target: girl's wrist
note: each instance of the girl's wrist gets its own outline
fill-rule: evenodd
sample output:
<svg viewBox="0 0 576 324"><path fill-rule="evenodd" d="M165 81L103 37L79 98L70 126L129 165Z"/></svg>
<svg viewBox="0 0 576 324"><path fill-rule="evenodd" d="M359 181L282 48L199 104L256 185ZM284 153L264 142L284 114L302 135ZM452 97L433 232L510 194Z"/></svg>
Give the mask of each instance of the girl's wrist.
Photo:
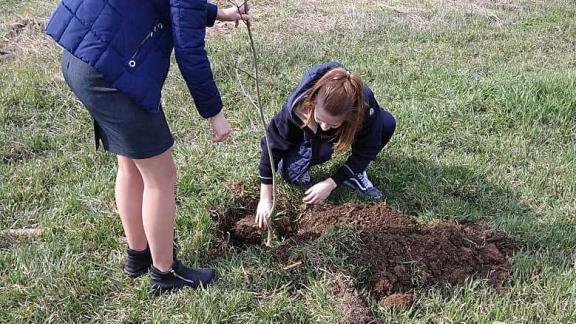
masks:
<svg viewBox="0 0 576 324"><path fill-rule="evenodd" d="M222 8L218 7L217 11L216 20L223 21L224 19L225 13Z"/></svg>
<svg viewBox="0 0 576 324"><path fill-rule="evenodd" d="M335 189L337 186L336 182L331 178L331 177L325 180L330 184L331 189Z"/></svg>
<svg viewBox="0 0 576 324"><path fill-rule="evenodd" d="M218 8L216 19L220 21L230 21L235 20L230 16L232 16L231 13L235 13L237 10L237 9L233 7L229 7L227 8Z"/></svg>
<svg viewBox="0 0 576 324"><path fill-rule="evenodd" d="M208 118L209 121L212 122L216 120L220 119L224 117L224 108L222 108L217 114Z"/></svg>
<svg viewBox="0 0 576 324"><path fill-rule="evenodd" d="M260 201L262 202L266 201L267 202L271 202L273 198L272 195L273 195L272 190L273 190L272 185L266 184L261 184Z"/></svg>

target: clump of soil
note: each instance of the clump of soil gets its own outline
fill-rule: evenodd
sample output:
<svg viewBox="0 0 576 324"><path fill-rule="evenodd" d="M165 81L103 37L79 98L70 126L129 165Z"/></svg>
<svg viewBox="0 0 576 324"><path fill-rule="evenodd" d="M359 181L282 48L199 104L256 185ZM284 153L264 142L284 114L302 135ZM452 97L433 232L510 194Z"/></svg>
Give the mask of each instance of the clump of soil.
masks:
<svg viewBox="0 0 576 324"><path fill-rule="evenodd" d="M239 207L228 210L221 215L216 215L216 221L218 222L220 230L229 238L232 245L239 247L245 247L251 245L260 245L265 242L267 231L259 228L255 221L256 208L259 201L244 198L240 198L238 202ZM286 213L282 216L274 219L274 228L277 235L282 238L293 236L297 231L297 226L294 214L290 213ZM232 190L236 191L238 190L235 186ZM286 210L287 208L277 207Z"/></svg>
<svg viewBox="0 0 576 324"><path fill-rule="evenodd" d="M262 244L266 237L267 231L260 228L258 226L255 222L255 212L254 210L246 212L248 213L233 224L230 230L230 238L238 245ZM296 231L296 226L290 218L286 217L275 219L274 228L280 237L291 237Z"/></svg>
<svg viewBox="0 0 576 324"><path fill-rule="evenodd" d="M248 244L260 244L262 239L262 234L260 229L254 220L254 216L249 215L236 222L233 226L231 230L231 235L234 239L243 241Z"/></svg>
<svg viewBox="0 0 576 324"><path fill-rule="evenodd" d="M383 204L355 205L347 205L317 208L300 219L300 232L322 233L329 228L347 224L360 231L361 243L360 253L350 257L355 264L367 266L373 275L368 287L376 297L382 298L396 293L409 292L414 289L435 285L463 283L467 278L488 278L493 287L499 288L509 273L510 267L507 257L511 252L511 245L505 241L506 236L503 232L493 233L476 224L460 224L450 221L433 224L421 224L414 217L403 214Z"/></svg>
<svg viewBox="0 0 576 324"><path fill-rule="evenodd" d="M502 232L494 233L474 223L460 223L449 221L430 224L422 224L415 218L395 210L384 204L346 204L338 206L318 206L300 214L295 222L286 217L274 223L275 230L289 239L276 250L279 260L289 260L292 246L310 243L320 237L329 229L344 226L351 228L359 235L359 252L348 256L348 260L356 266L366 268L369 274L368 279L361 283L373 296L381 300L382 305L393 308L408 308L412 303L415 290L433 286L440 286L448 284L459 284L470 278L487 278L493 287L500 288L510 271L508 257L512 252L513 247L506 239L506 234ZM265 234L254 224L255 204L241 213L229 214L224 227L233 242L240 245L261 244Z"/></svg>
<svg viewBox="0 0 576 324"><path fill-rule="evenodd" d="M414 294L410 293L397 293L384 297L381 301L381 305L387 308L398 310L404 310L408 308L413 304L414 300Z"/></svg>

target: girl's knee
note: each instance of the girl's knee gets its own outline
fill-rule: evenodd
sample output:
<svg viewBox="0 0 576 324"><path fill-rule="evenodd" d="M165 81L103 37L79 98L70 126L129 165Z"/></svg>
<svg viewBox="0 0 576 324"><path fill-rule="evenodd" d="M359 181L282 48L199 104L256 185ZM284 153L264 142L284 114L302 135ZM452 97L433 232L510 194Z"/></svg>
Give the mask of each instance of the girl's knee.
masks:
<svg viewBox="0 0 576 324"><path fill-rule="evenodd" d="M381 118L382 118L382 141L381 145L383 149L384 148L390 140L392 137L395 131L396 127L396 121L394 117L390 112L384 111Z"/></svg>
<svg viewBox="0 0 576 324"><path fill-rule="evenodd" d="M163 169L158 171L155 178L156 178L155 181L158 182L164 183L164 184L173 186L176 184L177 180L177 174L176 169L174 165L170 165L172 166L167 166Z"/></svg>
<svg viewBox="0 0 576 324"><path fill-rule="evenodd" d="M395 131L396 127L396 121L394 117L390 112L384 111L383 118L383 125L384 133L392 135Z"/></svg>
<svg viewBox="0 0 576 324"><path fill-rule="evenodd" d="M143 162L141 161L137 162L138 169L142 175L144 182L146 187L151 188L157 187L158 188L164 188L176 185L177 174L175 165L171 159L163 159L165 160L149 161Z"/></svg>
<svg viewBox="0 0 576 324"><path fill-rule="evenodd" d="M177 176L175 171L169 170L157 170L157 172L147 173L147 175L143 177L144 183L145 188L151 189L155 189L163 191L170 190L176 187L177 180Z"/></svg>

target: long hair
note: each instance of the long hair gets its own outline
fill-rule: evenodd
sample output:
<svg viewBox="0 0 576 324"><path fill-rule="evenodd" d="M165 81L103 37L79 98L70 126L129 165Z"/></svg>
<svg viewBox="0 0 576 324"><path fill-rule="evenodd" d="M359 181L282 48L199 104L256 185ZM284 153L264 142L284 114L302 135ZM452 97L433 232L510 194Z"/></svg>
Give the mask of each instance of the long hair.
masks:
<svg viewBox="0 0 576 324"><path fill-rule="evenodd" d="M343 68L334 68L328 72L317 81L306 98L298 108L307 118L302 127L309 127L314 121L314 112L316 103L320 97L323 102L325 111L334 117L345 116L344 122L336 130L335 136L338 140L335 144L336 151L340 152L344 151L350 147L354 141L356 133L361 127L366 107L364 100L363 83L361 79L357 74L351 73Z"/></svg>

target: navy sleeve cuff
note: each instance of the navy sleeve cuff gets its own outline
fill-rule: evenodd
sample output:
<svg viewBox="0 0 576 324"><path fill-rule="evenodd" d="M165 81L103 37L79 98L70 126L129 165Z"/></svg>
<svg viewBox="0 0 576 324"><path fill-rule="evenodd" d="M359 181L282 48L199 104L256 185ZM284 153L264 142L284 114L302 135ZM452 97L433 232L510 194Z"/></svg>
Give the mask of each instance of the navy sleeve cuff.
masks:
<svg viewBox="0 0 576 324"><path fill-rule="evenodd" d="M340 186L348 177L343 169L343 167L340 167L337 172L331 176L331 177L338 186Z"/></svg>
<svg viewBox="0 0 576 324"><path fill-rule="evenodd" d="M207 5L206 25L208 27L213 27L217 16L218 9L217 5L209 3Z"/></svg>
<svg viewBox="0 0 576 324"><path fill-rule="evenodd" d="M260 183L263 184L269 185L273 184L273 180L270 176L270 178L266 177L260 177Z"/></svg>
<svg viewBox="0 0 576 324"><path fill-rule="evenodd" d="M197 108L198 111L203 118L207 119L216 115L221 112L222 108L223 108L223 104L220 95L216 96L211 100L207 102L203 102L199 104L198 103L196 104Z"/></svg>

